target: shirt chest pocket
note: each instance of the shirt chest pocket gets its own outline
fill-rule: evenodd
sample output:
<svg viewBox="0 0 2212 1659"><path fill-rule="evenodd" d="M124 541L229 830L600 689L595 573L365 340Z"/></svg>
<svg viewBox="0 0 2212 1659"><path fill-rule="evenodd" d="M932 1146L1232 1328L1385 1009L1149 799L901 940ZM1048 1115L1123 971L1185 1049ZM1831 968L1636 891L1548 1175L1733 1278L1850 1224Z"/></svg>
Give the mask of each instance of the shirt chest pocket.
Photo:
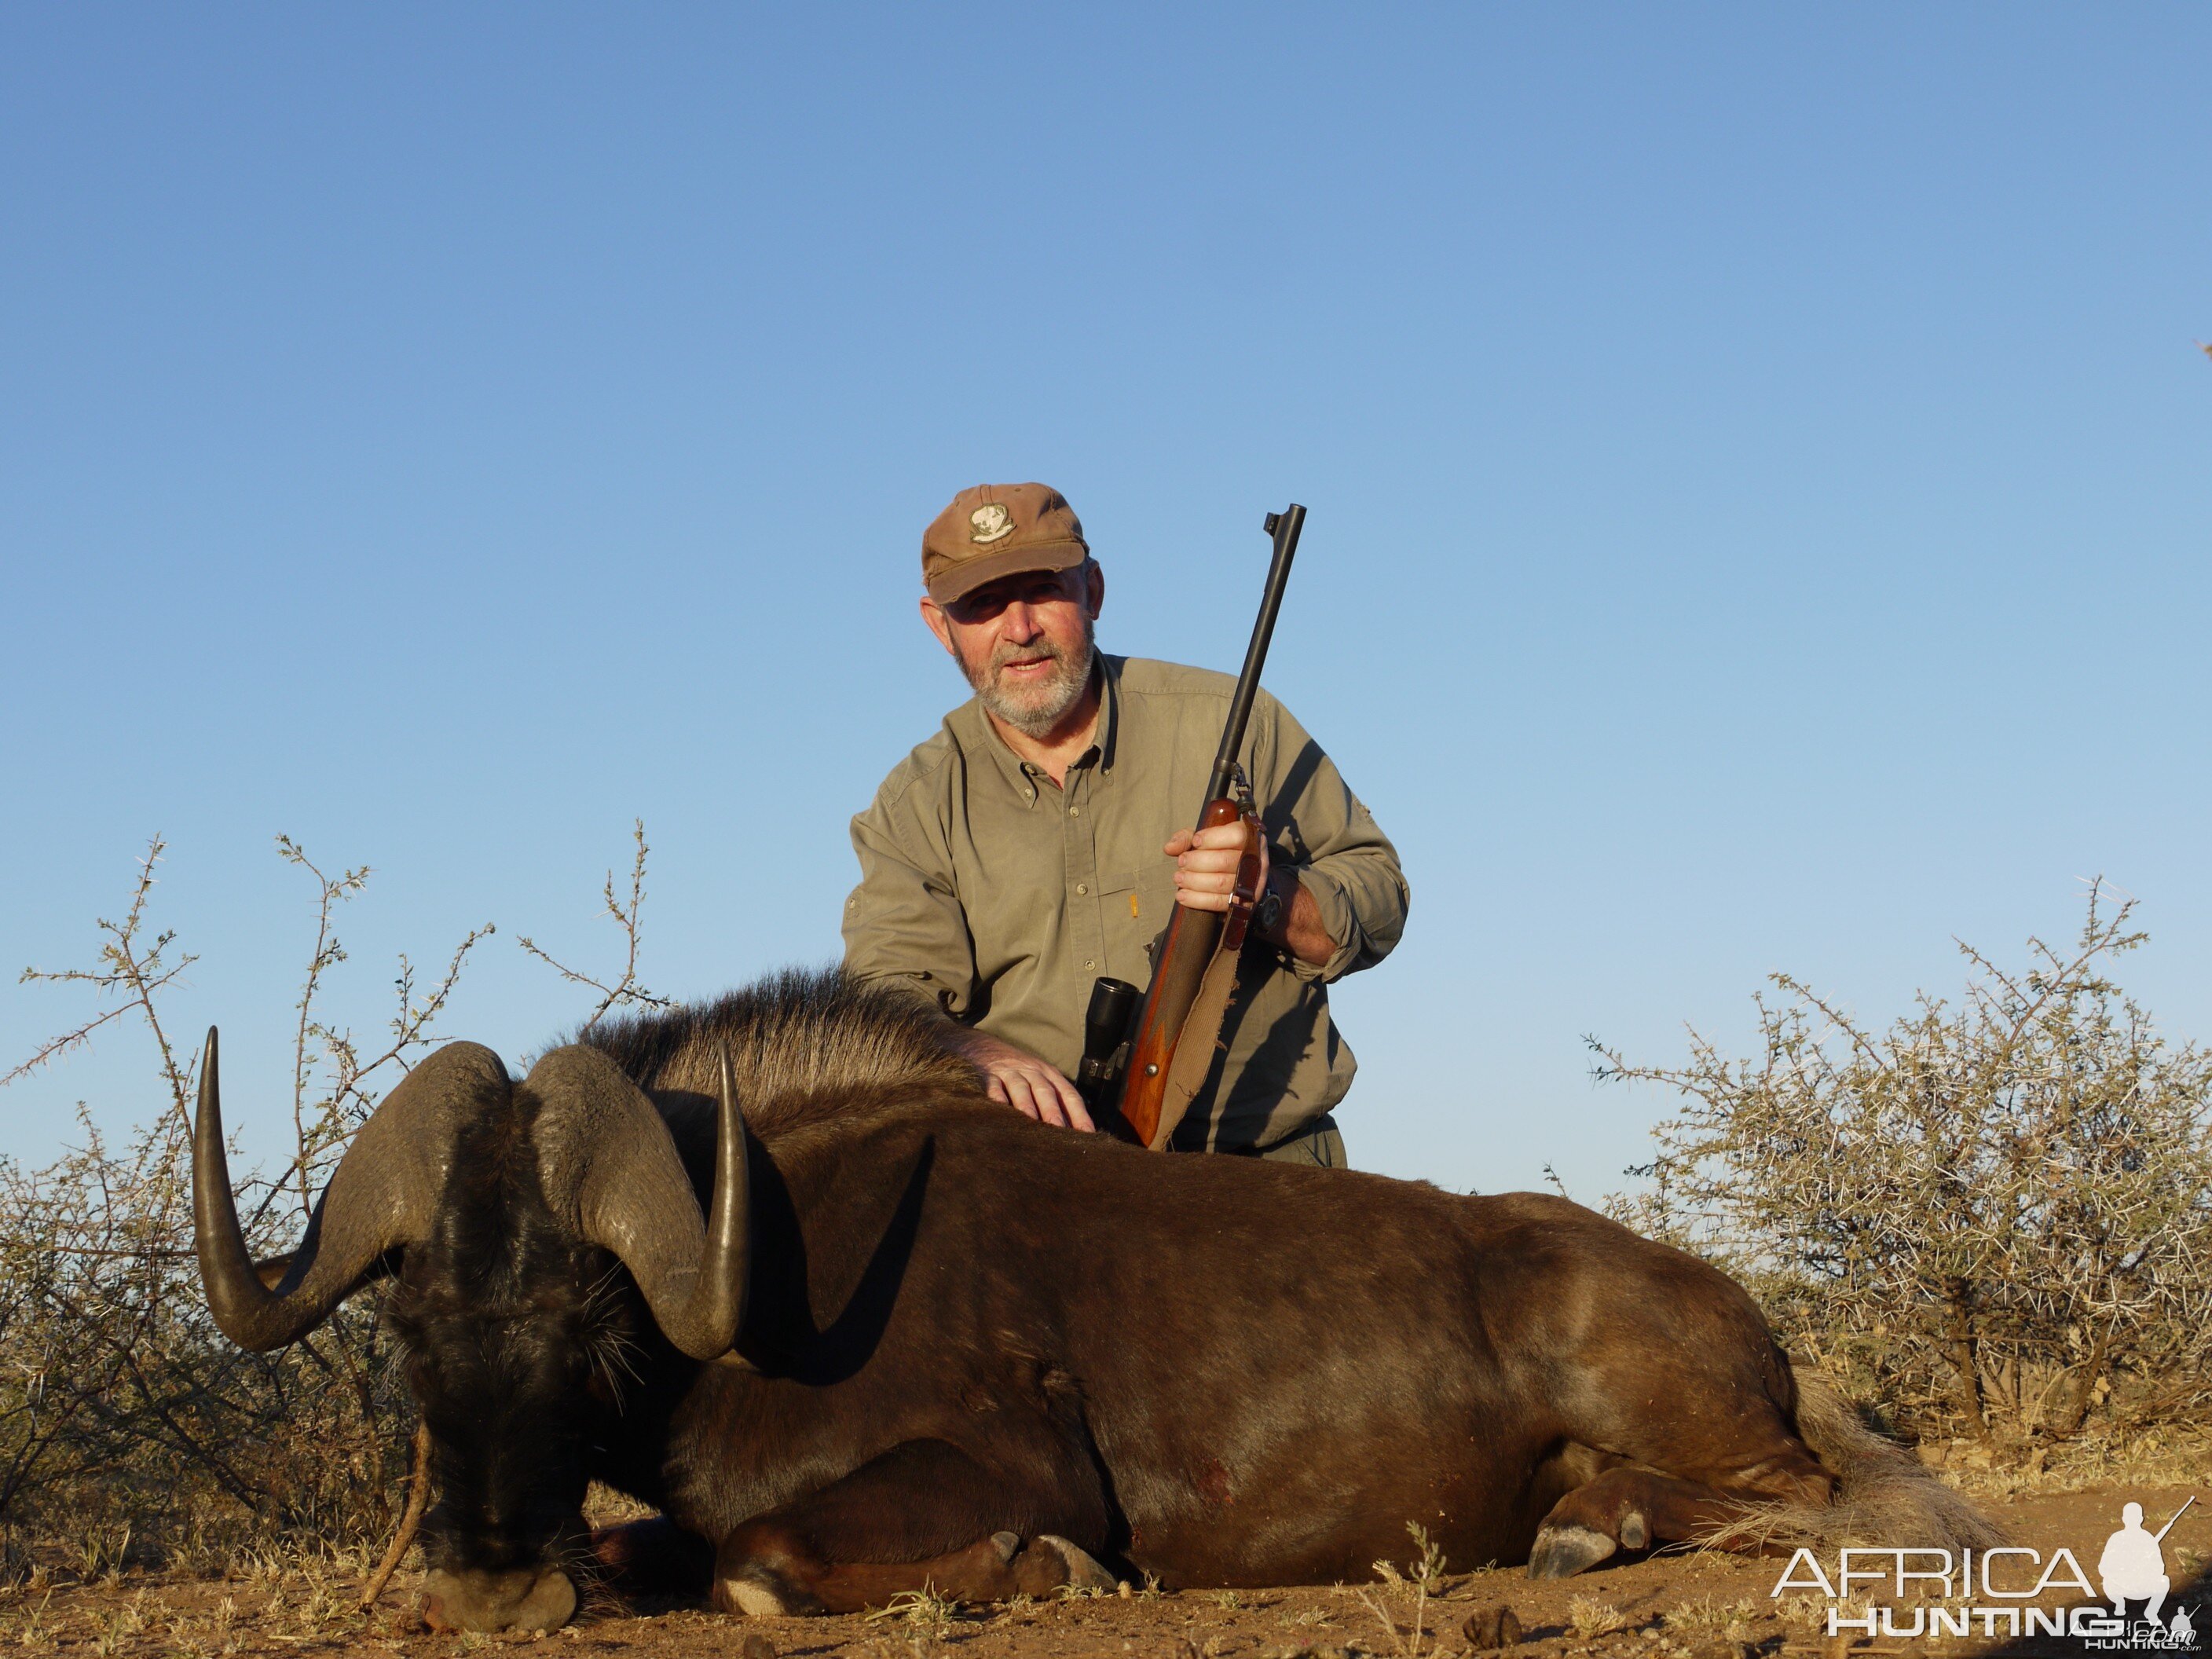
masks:
<svg viewBox="0 0 2212 1659"><path fill-rule="evenodd" d="M1138 869L1100 873L1099 886L1109 952L1116 975L1142 982L1151 969L1147 951L1168 923L1174 904L1174 866L1163 856Z"/></svg>

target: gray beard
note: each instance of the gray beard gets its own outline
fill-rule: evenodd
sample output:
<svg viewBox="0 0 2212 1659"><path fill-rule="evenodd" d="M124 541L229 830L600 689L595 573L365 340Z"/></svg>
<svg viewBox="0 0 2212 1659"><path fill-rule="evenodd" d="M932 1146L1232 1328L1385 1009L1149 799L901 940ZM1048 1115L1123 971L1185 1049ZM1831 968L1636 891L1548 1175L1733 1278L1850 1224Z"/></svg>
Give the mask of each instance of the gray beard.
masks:
<svg viewBox="0 0 2212 1659"><path fill-rule="evenodd" d="M1049 680L1029 688L1018 696L1010 694L997 684L998 660L979 672L963 658L962 667L985 709L1006 726L1042 742L1082 697L1089 684L1096 658L1095 625L1086 617L1080 658L1054 650L1055 670ZM1036 647L1025 647L1007 655L1028 653Z"/></svg>

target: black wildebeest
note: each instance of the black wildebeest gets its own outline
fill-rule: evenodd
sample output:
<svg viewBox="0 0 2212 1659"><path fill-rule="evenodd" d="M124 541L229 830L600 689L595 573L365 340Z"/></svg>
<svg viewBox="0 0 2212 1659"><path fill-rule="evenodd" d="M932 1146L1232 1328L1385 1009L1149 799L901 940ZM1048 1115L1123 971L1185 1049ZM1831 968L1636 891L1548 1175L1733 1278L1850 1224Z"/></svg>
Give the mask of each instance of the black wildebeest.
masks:
<svg viewBox="0 0 2212 1659"><path fill-rule="evenodd" d="M1167 1157L1040 1126L988 1101L927 1010L829 976L792 975L707 1007L643 1017L549 1054L517 1085L489 1049L454 1042L426 1059L361 1129L283 1273L249 1261L231 1204L210 1035L195 1150L197 1247L213 1314L226 1334L257 1349L295 1340L370 1278L387 1273L441 1496L426 1524L428 1620L447 1628L552 1627L569 1617L594 1551L580 1505L593 1477L664 1510L660 1545L710 1558L716 1603L750 1613L848 1610L927 1585L964 1600L1111 1582L1102 1560L1182 1588L1358 1579L1420 1522L1455 1560L1528 1560L1534 1573L1574 1573L1620 1550L1693 1537L1759 1506L1827 1506L1848 1459L1809 1444L1791 1369L1745 1292L1711 1267L1556 1197L1450 1195L1425 1184L1228 1158ZM650 1568L651 1532L606 1540L598 1556Z"/></svg>

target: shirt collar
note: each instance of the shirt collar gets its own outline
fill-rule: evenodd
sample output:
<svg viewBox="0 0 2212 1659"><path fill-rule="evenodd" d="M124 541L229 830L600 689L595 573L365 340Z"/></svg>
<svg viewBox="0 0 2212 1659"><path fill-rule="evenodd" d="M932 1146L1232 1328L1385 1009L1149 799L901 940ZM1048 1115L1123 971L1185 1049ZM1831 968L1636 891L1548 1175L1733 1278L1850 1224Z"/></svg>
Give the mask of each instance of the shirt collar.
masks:
<svg viewBox="0 0 2212 1659"><path fill-rule="evenodd" d="M1049 781L1043 772L1015 753L983 708L980 698L971 698L952 718L965 714L980 731L982 746L991 754L1006 783L1026 805L1033 806ZM1070 771L1079 769L1096 758L1101 776L1110 775L1116 750L1119 704L1118 682L1124 659L1097 653L1094 659L1101 679L1101 708L1093 744L1076 762Z"/></svg>

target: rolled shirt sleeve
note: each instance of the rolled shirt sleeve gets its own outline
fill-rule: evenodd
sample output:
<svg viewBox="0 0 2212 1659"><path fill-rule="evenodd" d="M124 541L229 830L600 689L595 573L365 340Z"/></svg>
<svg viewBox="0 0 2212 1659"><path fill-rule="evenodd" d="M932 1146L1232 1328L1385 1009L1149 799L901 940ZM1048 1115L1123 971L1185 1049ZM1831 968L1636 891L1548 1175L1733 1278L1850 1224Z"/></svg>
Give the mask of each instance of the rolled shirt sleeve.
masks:
<svg viewBox="0 0 2212 1659"><path fill-rule="evenodd" d="M1263 692L1256 705L1255 727L1247 753L1270 843L1271 857L1297 868L1302 886L1313 894L1325 932L1338 947L1327 963L1318 966L1287 956L1285 966L1301 978L1328 983L1382 961L1401 938L1409 909L1409 891L1395 847L1324 753L1286 708Z"/></svg>

